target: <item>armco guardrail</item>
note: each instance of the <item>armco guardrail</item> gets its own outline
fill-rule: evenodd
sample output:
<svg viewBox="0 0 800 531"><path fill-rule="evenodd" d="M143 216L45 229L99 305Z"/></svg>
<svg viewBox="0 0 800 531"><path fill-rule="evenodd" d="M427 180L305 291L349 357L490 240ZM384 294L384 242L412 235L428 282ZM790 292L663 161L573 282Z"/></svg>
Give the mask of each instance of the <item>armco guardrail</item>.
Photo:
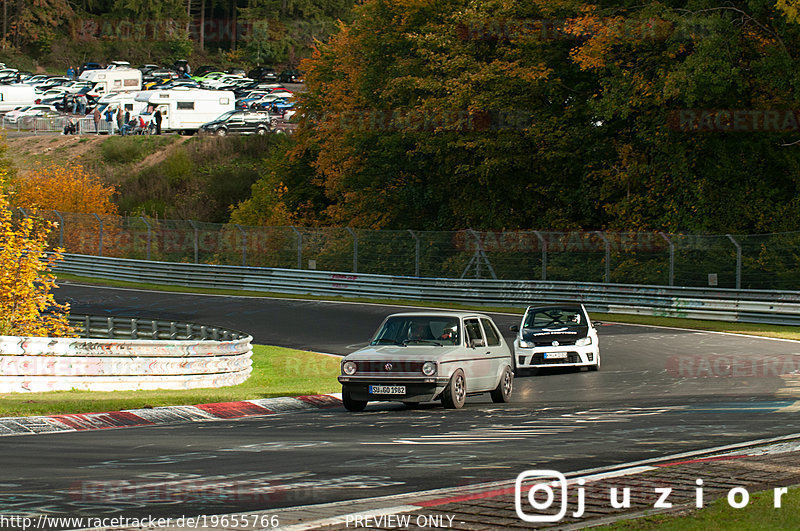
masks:
<svg viewBox="0 0 800 531"><path fill-rule="evenodd" d="M23 392L69 390L74 389L100 391L204 388L235 385L244 382L251 373L252 337L241 333L203 325L130 318L71 315L70 320L82 338L52 338L0 336L0 392Z"/></svg>
<svg viewBox="0 0 800 531"><path fill-rule="evenodd" d="M56 271L100 278L195 287L331 296L383 298L428 301L442 301L500 306L519 306L547 302L580 302L586 304L590 311L775 324L800 324L800 293L794 292L741 290L560 282L425 278L314 271L147 261L68 254Z"/></svg>

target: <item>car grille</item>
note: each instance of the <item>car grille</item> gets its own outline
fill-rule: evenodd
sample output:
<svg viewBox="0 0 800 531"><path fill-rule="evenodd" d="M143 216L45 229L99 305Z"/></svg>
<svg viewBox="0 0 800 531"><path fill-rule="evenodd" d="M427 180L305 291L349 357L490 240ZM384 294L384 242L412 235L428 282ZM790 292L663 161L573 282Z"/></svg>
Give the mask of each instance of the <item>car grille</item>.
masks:
<svg viewBox="0 0 800 531"><path fill-rule="evenodd" d="M548 340L546 341L535 341L534 343L535 347L545 347L552 346L552 340ZM567 340L563 341L558 341L559 346L572 346L576 344L575 340Z"/></svg>
<svg viewBox="0 0 800 531"><path fill-rule="evenodd" d="M424 362L416 361L356 361L357 367L357 373L361 373L365 372L372 373L390 374L397 373L421 373ZM387 363L391 365L390 371L386 369Z"/></svg>
<svg viewBox="0 0 800 531"><path fill-rule="evenodd" d="M575 363L580 363L581 359L577 352L569 352L567 358L553 359L544 359L544 353L537 353L533 355L531 363L534 364L552 364Z"/></svg>

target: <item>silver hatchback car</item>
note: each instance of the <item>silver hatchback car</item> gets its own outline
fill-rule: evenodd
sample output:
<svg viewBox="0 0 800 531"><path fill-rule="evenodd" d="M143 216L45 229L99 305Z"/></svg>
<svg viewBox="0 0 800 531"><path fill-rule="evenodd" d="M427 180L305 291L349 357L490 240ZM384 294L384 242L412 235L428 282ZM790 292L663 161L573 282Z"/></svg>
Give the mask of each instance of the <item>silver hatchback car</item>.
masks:
<svg viewBox="0 0 800 531"><path fill-rule="evenodd" d="M394 314L387 317L368 346L345 357L341 364L341 374L338 379L341 384L344 406L351 411L362 411L369 401L399 401L411 405L439 399L446 408L461 408L467 396L489 392L494 402L507 402L510 398L513 386L513 362L510 349L490 317L480 314L464 312L415 312Z"/></svg>

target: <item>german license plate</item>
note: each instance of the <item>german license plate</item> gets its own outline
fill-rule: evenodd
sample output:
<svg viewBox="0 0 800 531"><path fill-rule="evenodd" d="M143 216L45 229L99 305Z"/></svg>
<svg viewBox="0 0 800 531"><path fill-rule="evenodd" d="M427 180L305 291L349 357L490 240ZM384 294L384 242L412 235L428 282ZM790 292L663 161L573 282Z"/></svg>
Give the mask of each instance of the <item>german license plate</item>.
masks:
<svg viewBox="0 0 800 531"><path fill-rule="evenodd" d="M568 357L566 352L556 352L554 353L545 353L544 355L544 359L565 359Z"/></svg>
<svg viewBox="0 0 800 531"><path fill-rule="evenodd" d="M406 386L392 386L370 385L369 388L369 394L394 395L404 395L406 392Z"/></svg>

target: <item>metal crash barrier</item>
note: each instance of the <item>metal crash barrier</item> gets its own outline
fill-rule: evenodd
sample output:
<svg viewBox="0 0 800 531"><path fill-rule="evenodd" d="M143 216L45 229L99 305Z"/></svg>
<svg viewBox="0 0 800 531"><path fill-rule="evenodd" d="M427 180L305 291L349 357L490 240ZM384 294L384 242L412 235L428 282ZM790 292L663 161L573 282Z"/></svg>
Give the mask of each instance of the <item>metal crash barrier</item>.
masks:
<svg viewBox="0 0 800 531"><path fill-rule="evenodd" d="M791 291L767 291L570 282L431 278L360 274L355 273L164 262L66 254L55 271L90 277L192 287L310 295L411 300L416 301L442 301L497 306L523 307L530 304L566 302L584 303L590 311L740 322L793 325L800 324L800 293Z"/></svg>

